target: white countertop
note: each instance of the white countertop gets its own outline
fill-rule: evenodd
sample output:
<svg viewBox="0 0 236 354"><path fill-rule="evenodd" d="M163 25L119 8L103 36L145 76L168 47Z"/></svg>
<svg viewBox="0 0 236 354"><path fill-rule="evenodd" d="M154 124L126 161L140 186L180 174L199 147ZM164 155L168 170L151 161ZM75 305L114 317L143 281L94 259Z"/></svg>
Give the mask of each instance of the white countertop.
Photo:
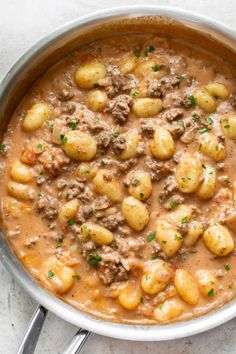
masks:
<svg viewBox="0 0 236 354"><path fill-rule="evenodd" d="M129 0L24 0L0 0L0 80L5 75L15 61L32 45L41 37L66 22L93 11L114 6L131 5ZM230 322L206 333L183 339L160 343L132 342L115 340L96 335L92 335L82 351L83 354L155 354L200 354L227 354L236 353L236 320L231 320ZM0 263L0 354L14 354L19 344L29 320L36 306L34 302L4 269ZM236 29L236 0L230 0L151 0L147 1L137 0L133 4L158 4L180 7L201 13L226 23ZM50 314L47 319L36 350L36 354L52 354L59 353L76 330L75 327Z"/></svg>

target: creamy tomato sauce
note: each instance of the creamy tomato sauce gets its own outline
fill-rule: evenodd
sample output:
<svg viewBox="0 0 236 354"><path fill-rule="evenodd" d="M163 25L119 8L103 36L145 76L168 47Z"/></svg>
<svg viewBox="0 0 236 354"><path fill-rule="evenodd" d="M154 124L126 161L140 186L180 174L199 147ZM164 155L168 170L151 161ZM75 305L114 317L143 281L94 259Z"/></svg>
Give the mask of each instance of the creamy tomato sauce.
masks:
<svg viewBox="0 0 236 354"><path fill-rule="evenodd" d="M236 210L235 157L236 122L235 69L219 58L180 40L152 35L132 35L114 37L90 44L69 55L46 72L30 89L13 114L0 147L0 171L1 219L8 241L18 257L34 278L55 295L78 309L107 320L129 323L152 324L189 319L202 315L221 306L235 297L236 260L235 255Z"/></svg>

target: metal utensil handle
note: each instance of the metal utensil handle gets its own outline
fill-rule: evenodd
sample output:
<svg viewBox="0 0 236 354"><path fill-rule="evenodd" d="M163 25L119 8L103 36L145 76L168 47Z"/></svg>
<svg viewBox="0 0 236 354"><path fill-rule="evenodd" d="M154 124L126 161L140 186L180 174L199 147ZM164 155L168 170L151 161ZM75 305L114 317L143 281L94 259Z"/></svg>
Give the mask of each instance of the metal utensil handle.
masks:
<svg viewBox="0 0 236 354"><path fill-rule="evenodd" d="M91 333L86 330L80 328L71 340L67 346L61 354L79 354L86 341Z"/></svg>
<svg viewBox="0 0 236 354"><path fill-rule="evenodd" d="M17 352L17 354L33 354L41 331L48 312L43 306L39 305L38 305L33 315L26 332L22 342Z"/></svg>
<svg viewBox="0 0 236 354"><path fill-rule="evenodd" d="M33 315L25 334L21 344L16 354L33 354L35 350L38 340L40 334L45 320L48 312L42 305L38 305ZM80 328L77 332L73 337L62 353L63 354L78 354L82 348L88 338L90 334L88 331Z"/></svg>

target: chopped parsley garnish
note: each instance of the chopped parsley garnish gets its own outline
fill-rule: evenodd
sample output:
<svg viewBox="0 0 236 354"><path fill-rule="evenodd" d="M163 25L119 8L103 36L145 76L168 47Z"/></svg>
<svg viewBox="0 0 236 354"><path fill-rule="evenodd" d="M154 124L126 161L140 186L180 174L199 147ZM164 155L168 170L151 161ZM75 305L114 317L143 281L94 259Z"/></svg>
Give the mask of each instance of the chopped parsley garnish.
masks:
<svg viewBox="0 0 236 354"><path fill-rule="evenodd" d="M52 279L54 276L54 272L51 270L49 270L48 273L48 278Z"/></svg>
<svg viewBox="0 0 236 354"><path fill-rule="evenodd" d="M161 67L160 66L156 64L157 65L152 66L152 70L155 72L157 72L161 70Z"/></svg>
<svg viewBox="0 0 236 354"><path fill-rule="evenodd" d="M141 50L137 49L134 50L134 54L138 59L141 55Z"/></svg>
<svg viewBox="0 0 236 354"><path fill-rule="evenodd" d="M144 56L146 57L156 49L152 46L148 47L144 52Z"/></svg>
<svg viewBox="0 0 236 354"><path fill-rule="evenodd" d="M207 296L210 297L214 297L215 293L213 288L208 292Z"/></svg>
<svg viewBox="0 0 236 354"><path fill-rule="evenodd" d="M176 232L174 234L174 239L177 240L182 240L183 239L182 235Z"/></svg>
<svg viewBox="0 0 236 354"><path fill-rule="evenodd" d="M98 83L94 83L93 87L96 88L100 87L99 86L99 84Z"/></svg>
<svg viewBox="0 0 236 354"><path fill-rule="evenodd" d="M72 122L71 124L71 128L72 130L76 130L77 128L77 122Z"/></svg>
<svg viewBox="0 0 236 354"><path fill-rule="evenodd" d="M202 166L205 170L206 169L206 165L204 164L202 164Z"/></svg>
<svg viewBox="0 0 236 354"><path fill-rule="evenodd" d="M69 225L71 226L75 224L75 220L74 219L70 219L68 222Z"/></svg>
<svg viewBox="0 0 236 354"><path fill-rule="evenodd" d="M184 217L183 217L181 221L182 225L189 223L188 222L188 217L186 216Z"/></svg>
<svg viewBox="0 0 236 354"><path fill-rule="evenodd" d="M95 265L101 261L103 259L98 255L90 255L89 263L92 265Z"/></svg>
<svg viewBox="0 0 236 354"><path fill-rule="evenodd" d="M152 258L153 259L157 259L159 257L157 255L153 255Z"/></svg>
<svg viewBox="0 0 236 354"><path fill-rule="evenodd" d="M139 92L138 91L134 91L132 94L133 97L137 97L139 94Z"/></svg>
<svg viewBox="0 0 236 354"><path fill-rule="evenodd" d="M143 295L140 299L140 301L143 305L144 303L144 299Z"/></svg>
<svg viewBox="0 0 236 354"><path fill-rule="evenodd" d="M188 253L191 254L196 254L197 252L197 250L192 250Z"/></svg>
<svg viewBox="0 0 236 354"><path fill-rule="evenodd" d="M200 134L204 134L204 133L208 132L208 128L204 127L205 128L201 128L199 131Z"/></svg>
<svg viewBox="0 0 236 354"><path fill-rule="evenodd" d="M115 136L113 137L118 137L121 133L117 131L116 132L115 131L113 135Z"/></svg>
<svg viewBox="0 0 236 354"><path fill-rule="evenodd" d="M161 242L162 244L166 244L168 242L166 240L162 240Z"/></svg>
<svg viewBox="0 0 236 354"><path fill-rule="evenodd" d="M138 179L134 179L133 184L138 185L140 181Z"/></svg>
<svg viewBox="0 0 236 354"><path fill-rule="evenodd" d="M151 232L147 238L147 242L150 242L155 239L156 235L156 232L154 231L152 232Z"/></svg>
<svg viewBox="0 0 236 354"><path fill-rule="evenodd" d="M208 124L211 125L215 122L214 121L211 117L209 117L206 119Z"/></svg>
<svg viewBox="0 0 236 354"><path fill-rule="evenodd" d="M185 177L183 177L181 178L184 183L187 183L188 181L189 180Z"/></svg>
<svg viewBox="0 0 236 354"><path fill-rule="evenodd" d="M86 237L86 240L90 240L91 239L91 235L89 233Z"/></svg>
<svg viewBox="0 0 236 354"><path fill-rule="evenodd" d="M164 306L164 304L161 304L159 307L160 310L162 310Z"/></svg>
<svg viewBox="0 0 236 354"><path fill-rule="evenodd" d="M6 149L6 145L2 144L0 146L0 151L5 151Z"/></svg>
<svg viewBox="0 0 236 354"><path fill-rule="evenodd" d="M192 95L187 98L190 100L190 101L193 108L197 107L196 106L196 100L194 96Z"/></svg>
<svg viewBox="0 0 236 354"><path fill-rule="evenodd" d="M38 144L37 147L38 149L42 149L43 145L42 144Z"/></svg>
<svg viewBox="0 0 236 354"><path fill-rule="evenodd" d="M176 199L177 200L170 200L169 203L169 207L170 209L174 209L179 203L180 205L180 201Z"/></svg>
<svg viewBox="0 0 236 354"><path fill-rule="evenodd" d="M81 231L86 231L87 229L87 225L85 224L81 226Z"/></svg>
<svg viewBox="0 0 236 354"><path fill-rule="evenodd" d="M143 199L144 197L144 193L140 193L140 198Z"/></svg>
<svg viewBox="0 0 236 354"><path fill-rule="evenodd" d="M230 269L230 265L228 264L227 263L224 267L226 271L229 271Z"/></svg>
<svg viewBox="0 0 236 354"><path fill-rule="evenodd" d="M228 124L224 126L225 129L229 129L230 128L230 124L229 126Z"/></svg>
<svg viewBox="0 0 236 354"><path fill-rule="evenodd" d="M185 77L182 75L176 77L181 81L185 80Z"/></svg>
<svg viewBox="0 0 236 354"><path fill-rule="evenodd" d="M72 277L79 281L80 279L81 281L81 276L78 274L77 274Z"/></svg>
<svg viewBox="0 0 236 354"><path fill-rule="evenodd" d="M67 137L64 136L66 135L60 135L60 140L64 146L67 142Z"/></svg>

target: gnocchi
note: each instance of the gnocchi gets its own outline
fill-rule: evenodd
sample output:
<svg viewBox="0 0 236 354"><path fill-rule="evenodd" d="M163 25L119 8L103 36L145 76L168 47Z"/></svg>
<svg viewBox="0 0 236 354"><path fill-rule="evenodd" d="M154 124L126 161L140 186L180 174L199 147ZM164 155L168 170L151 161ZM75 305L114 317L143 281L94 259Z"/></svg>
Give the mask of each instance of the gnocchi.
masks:
<svg viewBox="0 0 236 354"><path fill-rule="evenodd" d="M60 207L58 215L59 221L60 223L64 225L67 223L71 220L73 220L76 215L77 212L79 207L79 202L77 199L73 199Z"/></svg>
<svg viewBox="0 0 236 354"><path fill-rule="evenodd" d="M216 186L216 173L214 169L209 165L202 165L204 166L203 171L203 181L200 187L197 192L197 195L202 199L208 199L212 198L215 192Z"/></svg>
<svg viewBox="0 0 236 354"><path fill-rule="evenodd" d="M141 279L141 286L144 292L150 295L152 295L156 294L165 289L167 285L170 280L172 273L171 269L168 263L161 260L154 260L146 263L144 274Z"/></svg>
<svg viewBox="0 0 236 354"><path fill-rule="evenodd" d="M113 234L107 229L99 225L94 223L89 222L87 223L82 225L81 228L81 233L83 237L84 242L91 240L92 241L97 245L99 246L106 245L110 244L113 240Z"/></svg>
<svg viewBox="0 0 236 354"><path fill-rule="evenodd" d="M205 89L203 88L204 89L199 89L194 91L194 96L196 100L198 106L208 113L211 113L215 111L217 107L217 102L213 96Z"/></svg>
<svg viewBox="0 0 236 354"><path fill-rule="evenodd" d="M218 256L222 257L228 255L233 250L234 246L234 242L232 237L229 231L223 226L217 223L215 223L207 228L204 232L203 235L203 240L205 244L210 251Z"/></svg>
<svg viewBox="0 0 236 354"><path fill-rule="evenodd" d="M163 127L159 126L157 126L155 130L154 137L150 145L151 151L154 156L162 160L170 159L173 155L175 150L174 141L171 135L167 129Z"/></svg>
<svg viewBox="0 0 236 354"><path fill-rule="evenodd" d="M199 299L199 292L196 281L194 279L190 274L189 272L184 269L177 269L175 274L174 281L175 286L178 293L181 298L186 302L191 305L196 305Z"/></svg>
<svg viewBox="0 0 236 354"><path fill-rule="evenodd" d="M158 114L162 109L162 102L160 99L156 98L149 98L141 97L143 98L139 98L135 99L134 103L132 107L132 112L138 117L143 117L145 118L152 117Z"/></svg>
<svg viewBox="0 0 236 354"><path fill-rule="evenodd" d="M175 254L180 248L183 242L183 238L181 234L170 224L164 220L159 220L157 221L156 234L156 238L158 241L163 251L167 256L167 257L171 257L175 255Z"/></svg>
<svg viewBox="0 0 236 354"><path fill-rule="evenodd" d="M50 115L50 108L47 103L40 102L42 103L36 103L32 106L30 110L28 110L25 117L23 121L23 129L27 132L31 132L36 130L40 128L45 121L49 119Z"/></svg>
<svg viewBox="0 0 236 354"><path fill-rule="evenodd" d="M186 193L186 194L195 192L198 188L200 186L202 174L203 172L202 165L200 159L196 156L195 156L188 154L184 154L181 158L179 163L176 169L175 178L179 189L182 193Z"/></svg>
<svg viewBox="0 0 236 354"><path fill-rule="evenodd" d="M223 115L220 119L222 133L226 136L233 139L236 138L236 114L232 114L227 114Z"/></svg>
<svg viewBox="0 0 236 354"><path fill-rule="evenodd" d="M27 183L31 181L33 179L33 175L29 167L19 161L15 161L12 166L10 172L10 174L14 181L23 183Z"/></svg>
<svg viewBox="0 0 236 354"><path fill-rule="evenodd" d="M175 319L179 317L184 311L184 307L180 300L176 299L170 299L172 300L167 300L163 303L158 306L154 311L154 315L155 319L161 322L167 322L173 319Z"/></svg>
<svg viewBox="0 0 236 354"><path fill-rule="evenodd" d="M196 272L196 277L198 284L199 289L202 295L209 298L213 298L216 294L217 293L218 281L212 271L203 269L201 269Z"/></svg>
<svg viewBox="0 0 236 354"><path fill-rule="evenodd" d="M149 214L147 209L145 205L140 201L131 196L126 198L125 198L122 203L121 208L123 215L126 221L134 230L139 231L140 231L148 224L149 220Z"/></svg>
<svg viewBox="0 0 236 354"><path fill-rule="evenodd" d="M128 190L129 194L135 198L139 200L146 200L151 194L152 188L152 184L150 176L147 172L141 171L132 171L128 176L128 178L130 182Z"/></svg>
<svg viewBox="0 0 236 354"><path fill-rule="evenodd" d="M95 139L90 135L81 131L76 130L72 131L70 131L65 134L63 139L64 143L63 147L65 152L71 158L80 161L88 161L92 160L95 156L97 151L97 143Z"/></svg>
<svg viewBox="0 0 236 354"><path fill-rule="evenodd" d="M215 160L215 161L219 161L223 160L226 156L226 152L225 147L222 143L218 141L218 139L214 134L206 132L199 137L199 151L203 153L205 155Z"/></svg>
<svg viewBox="0 0 236 354"><path fill-rule="evenodd" d="M106 68L104 64L99 62L93 62L88 64L82 65L76 70L75 76L75 80L78 86L84 89L89 89L94 88L94 85L96 85L98 81L98 80L103 79L106 75L107 73Z"/></svg>
<svg viewBox="0 0 236 354"><path fill-rule="evenodd" d="M115 202L121 202L122 198L122 193L121 188L119 183L114 176L114 175L111 171L103 169L99 169L101 170L98 170L94 178L93 179L93 184L95 191L99 194L107 196L109 199Z"/></svg>

